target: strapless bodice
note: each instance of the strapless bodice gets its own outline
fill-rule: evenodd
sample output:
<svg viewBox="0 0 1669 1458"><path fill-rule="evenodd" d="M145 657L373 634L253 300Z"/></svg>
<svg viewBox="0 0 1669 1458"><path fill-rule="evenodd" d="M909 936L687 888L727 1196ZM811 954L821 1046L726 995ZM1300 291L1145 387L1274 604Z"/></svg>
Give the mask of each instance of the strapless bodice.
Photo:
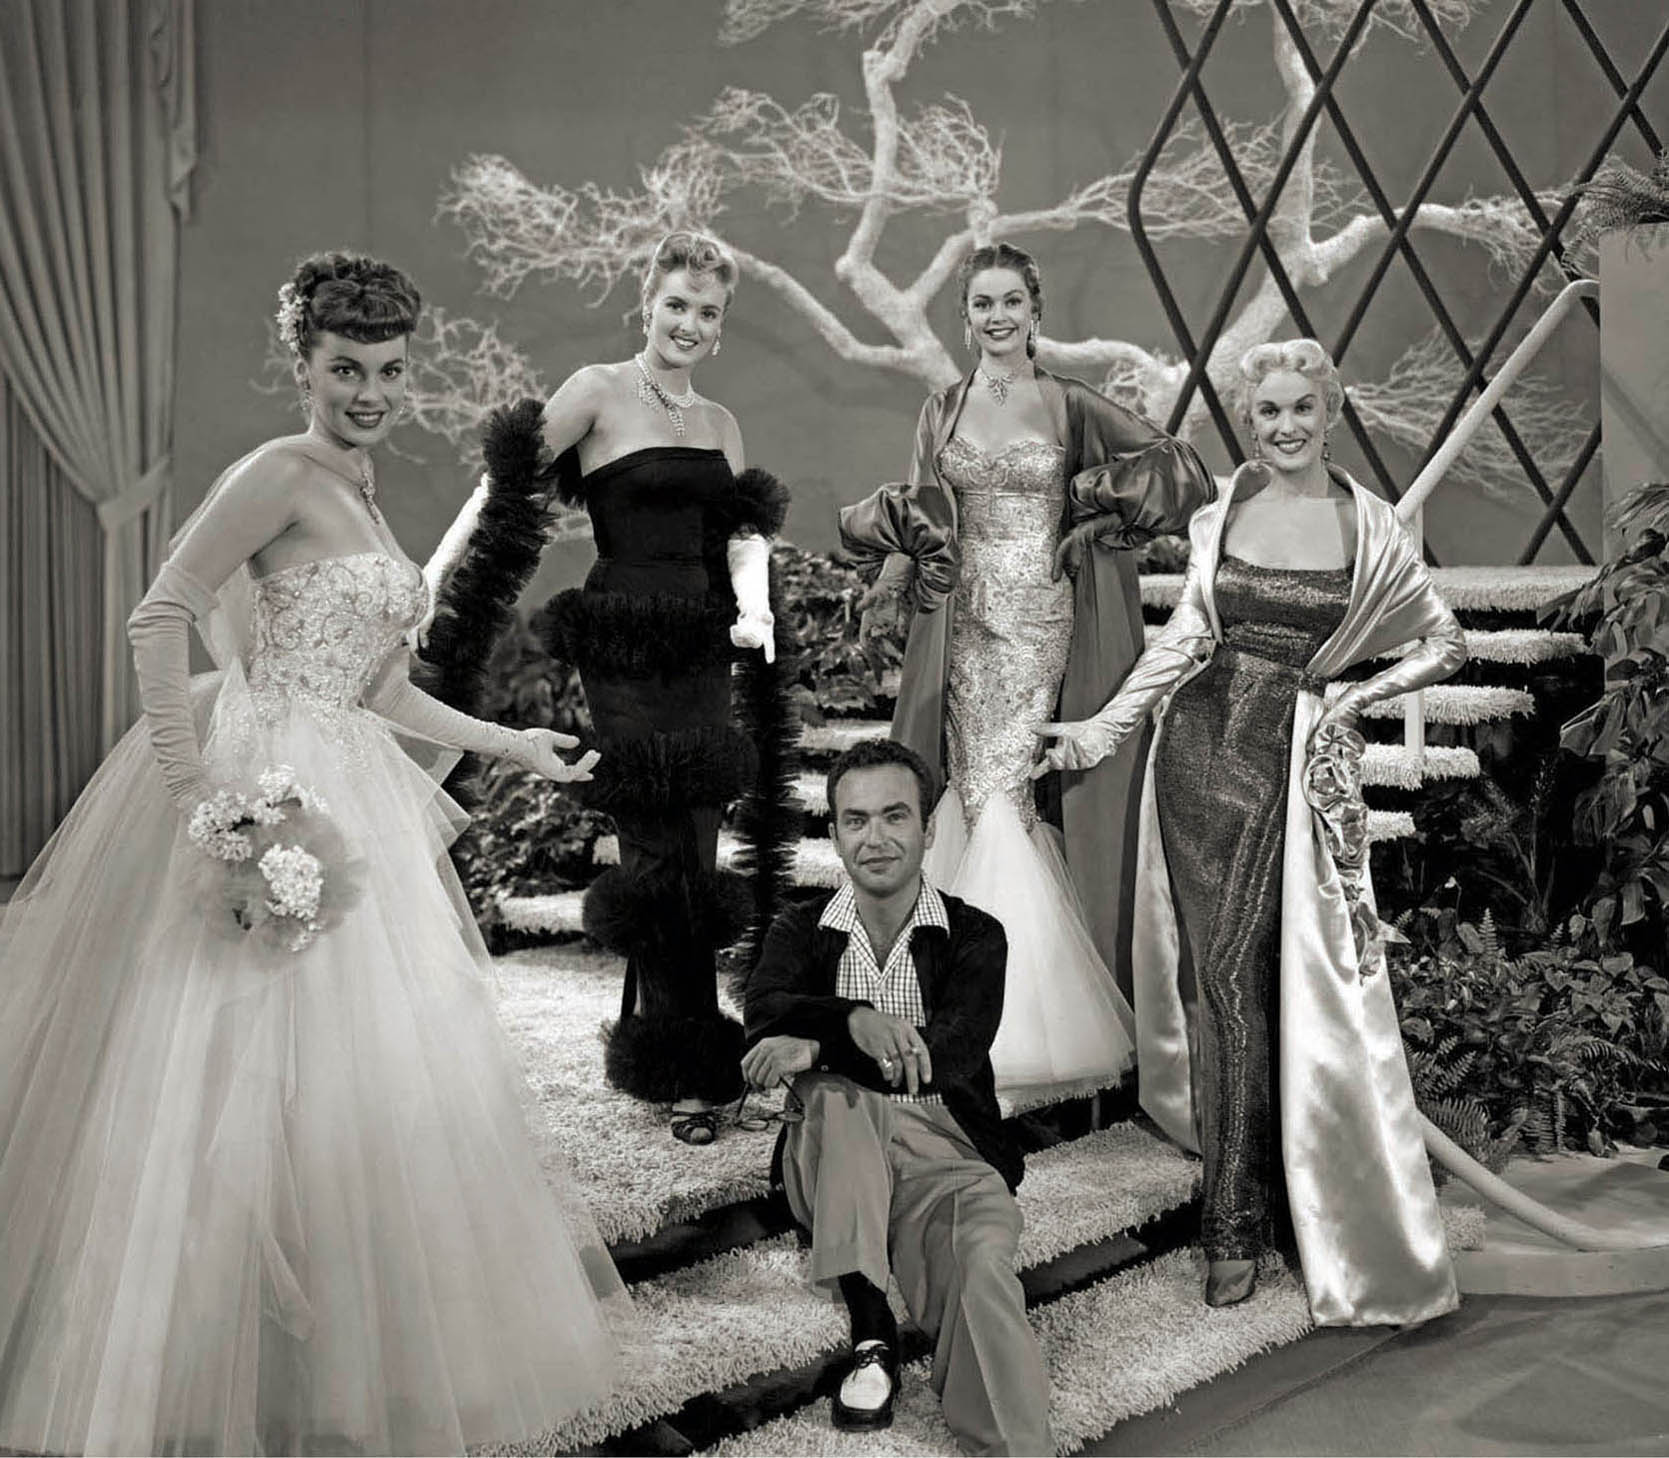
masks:
<svg viewBox="0 0 1669 1458"><path fill-rule="evenodd" d="M427 606L427 587L417 566L377 550L295 564L254 580L248 678L257 703L300 702L324 710L341 710L355 705L380 666Z"/></svg>

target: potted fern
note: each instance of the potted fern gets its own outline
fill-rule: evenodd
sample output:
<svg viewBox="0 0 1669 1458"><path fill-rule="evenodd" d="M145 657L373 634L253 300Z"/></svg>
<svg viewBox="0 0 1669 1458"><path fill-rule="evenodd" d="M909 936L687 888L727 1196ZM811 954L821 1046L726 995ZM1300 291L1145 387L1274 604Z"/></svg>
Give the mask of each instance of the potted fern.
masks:
<svg viewBox="0 0 1669 1458"><path fill-rule="evenodd" d="M1615 507L1638 482L1669 480L1669 423L1662 406L1669 397L1669 153L1664 153L1645 174L1617 160L1609 161L1582 190L1570 243L1573 253L1585 253L1597 244L1601 300L1601 396L1606 520L1605 554L1612 557L1620 545L1610 521Z"/></svg>

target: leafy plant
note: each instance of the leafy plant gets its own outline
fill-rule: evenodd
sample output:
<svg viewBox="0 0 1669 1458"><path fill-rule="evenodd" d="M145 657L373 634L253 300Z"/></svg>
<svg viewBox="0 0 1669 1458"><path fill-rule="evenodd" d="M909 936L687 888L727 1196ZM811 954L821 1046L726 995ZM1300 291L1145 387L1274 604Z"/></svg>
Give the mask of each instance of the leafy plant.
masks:
<svg viewBox="0 0 1669 1458"><path fill-rule="evenodd" d="M821 723L827 717L884 717L897 693L903 646L891 637L860 642L857 603L866 585L855 568L825 556L780 543L773 551L772 562L798 667L793 693L799 713L806 722Z"/></svg>
<svg viewBox="0 0 1669 1458"><path fill-rule="evenodd" d="M1669 152L1658 155L1650 172L1642 173L1627 164L1613 159L1607 161L1589 182L1576 190L1581 198L1566 245L1573 250L1593 242L1603 232L1669 222Z"/></svg>
<svg viewBox="0 0 1669 1458"><path fill-rule="evenodd" d="M541 894L587 885L594 873L592 864L595 841L610 830L609 818L580 804L567 788L505 760L479 767L463 789L472 811L471 823L453 847L453 857L477 922L489 932L497 923L499 896ZM519 727L541 726L586 737L591 729L576 671L552 659L530 625L520 617L494 650L486 675L480 708L483 717Z"/></svg>
<svg viewBox="0 0 1669 1458"><path fill-rule="evenodd" d="M1606 937L1614 924L1635 930L1660 954L1665 916L1669 914L1669 482L1644 483L1623 500L1612 520L1626 546L1587 584L1553 607L1562 625L1590 625L1590 644L1605 663L1605 687L1598 701L1563 725L1562 747L1601 764L1599 781L1577 801L1576 831L1580 840L1601 849L1601 866L1591 902L1593 920Z"/></svg>
<svg viewBox="0 0 1669 1458"><path fill-rule="evenodd" d="M1625 952L1604 953L1598 928L1584 916L1571 917L1545 946L1510 956L1488 914L1478 926L1459 920L1452 909L1424 908L1399 922L1411 943L1388 949L1388 962L1415 1094L1422 1111L1485 1164L1499 1166L1521 1139L1539 1153L1573 1146L1606 1153L1618 1134L1634 1135L1640 1123L1638 1110L1661 1103L1669 1088L1669 981Z"/></svg>

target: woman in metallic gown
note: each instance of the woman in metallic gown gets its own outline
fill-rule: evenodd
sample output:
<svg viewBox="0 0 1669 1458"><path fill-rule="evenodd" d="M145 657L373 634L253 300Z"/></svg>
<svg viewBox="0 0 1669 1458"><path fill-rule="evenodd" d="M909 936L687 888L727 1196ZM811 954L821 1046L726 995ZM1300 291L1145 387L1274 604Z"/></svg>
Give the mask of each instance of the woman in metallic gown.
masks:
<svg viewBox="0 0 1669 1458"><path fill-rule="evenodd" d="M1078 381L1053 376L1033 362L1044 296L1037 264L1027 253L1000 242L971 252L960 268L962 313L977 363L966 377L929 398L921 413L909 484L886 487L841 514L842 541L857 556L886 559L873 590L870 626L890 625L901 602L914 606L893 733L924 756L949 782L934 814L928 876L1003 921L1010 947L1004 1018L991 1055L999 1087L1111 1082L1131 1061L1130 1010L1113 972L1122 966L1128 988L1126 894L1140 745L1093 773L1065 775L1055 810L1065 838L1039 813L1029 778L1039 721L1094 711L1135 659L1143 642L1133 548L1158 533L1180 530L1215 487L1194 451Z"/></svg>
<svg viewBox="0 0 1669 1458"><path fill-rule="evenodd" d="M1367 705L1450 676L1466 658L1463 634L1389 506L1329 463L1325 436L1344 399L1333 362L1313 339L1257 346L1241 361L1241 402L1254 450L1219 502L1193 519L1191 563L1179 607L1105 708L1082 722L1044 726L1055 738L1038 771L1093 766L1162 707L1142 814L1134 940L1138 1061L1143 1106L1171 1136L1204 1154L1203 1230L1209 1303L1225 1306L1252 1294L1258 1256L1284 1241L1290 1221L1316 1321L1327 1324L1409 1323L1453 1309L1457 1297L1386 976L1367 865L1358 718ZM1332 683L1349 666L1408 648L1389 668L1345 688ZM1197 999L1185 1007L1180 952L1191 962Z"/></svg>

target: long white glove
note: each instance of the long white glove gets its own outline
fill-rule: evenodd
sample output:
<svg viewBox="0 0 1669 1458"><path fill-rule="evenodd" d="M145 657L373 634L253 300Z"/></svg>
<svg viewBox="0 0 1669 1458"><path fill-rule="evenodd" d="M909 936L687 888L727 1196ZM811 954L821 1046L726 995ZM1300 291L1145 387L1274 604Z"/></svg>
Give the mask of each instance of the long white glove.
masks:
<svg viewBox="0 0 1669 1458"><path fill-rule="evenodd" d="M491 478L484 472L477 486L446 531L422 570L428 592L428 605L423 615L407 634L407 642L417 652L424 646L435 615L440 593L447 577L461 556L476 526L491 489Z"/></svg>
<svg viewBox="0 0 1669 1458"><path fill-rule="evenodd" d="M738 610L738 618L730 629L730 638L734 646L745 649L762 648L766 663L774 663L774 617L769 604L769 541L755 533L730 538L727 548L727 563Z"/></svg>
<svg viewBox="0 0 1669 1458"><path fill-rule="evenodd" d="M1196 667L1211 655L1213 640L1208 620L1200 609L1185 597L1161 630L1150 641L1116 693L1096 715L1084 721L1042 724L1038 732L1058 741L1045 749L1043 757L1032 769L1032 779L1052 770L1089 770L1101 761L1147 718L1157 703Z"/></svg>
<svg viewBox="0 0 1669 1458"><path fill-rule="evenodd" d="M127 632L132 647L139 698L145 716L154 756L167 791L181 810L189 812L206 794L204 767L192 713L189 683L189 637L192 623L206 618L215 605L215 594L172 558L164 564L148 592L127 621Z"/></svg>
<svg viewBox="0 0 1669 1458"><path fill-rule="evenodd" d="M435 743L490 756L508 758L551 779L564 782L587 781L600 756L593 749L571 765L561 760L555 751L575 747L578 739L546 728L510 728L459 712L411 684L404 652L395 651L361 699L365 706L389 721Z"/></svg>

